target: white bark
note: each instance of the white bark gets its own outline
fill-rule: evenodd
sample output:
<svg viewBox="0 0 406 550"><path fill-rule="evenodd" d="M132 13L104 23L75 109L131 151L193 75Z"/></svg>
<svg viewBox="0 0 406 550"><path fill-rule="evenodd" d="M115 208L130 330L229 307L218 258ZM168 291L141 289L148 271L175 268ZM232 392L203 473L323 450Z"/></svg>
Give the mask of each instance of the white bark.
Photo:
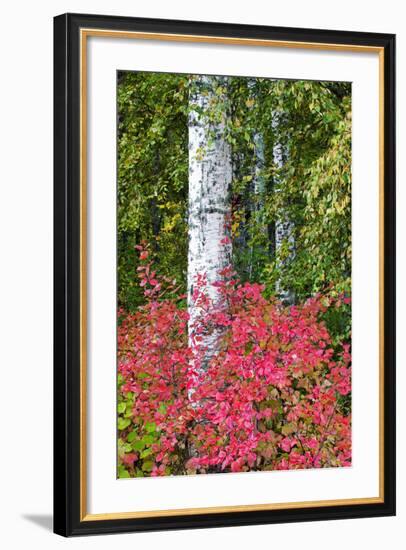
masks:
<svg viewBox="0 0 406 550"><path fill-rule="evenodd" d="M205 313L196 304L193 294L198 274L206 276L206 283L202 289L210 298L214 307L222 307L219 290L212 284L222 278L220 272L231 264L231 242L223 242L229 235L228 225L231 213L230 196L230 187L232 176L231 149L225 138L225 110L221 106L224 90L218 93L219 86L224 89L224 81L218 77L201 76L196 78L190 100L189 129L189 205L188 227L189 237L187 286L188 290L189 336L189 345L197 352L192 336L199 328L199 321ZM216 351L216 342L220 334L216 330L203 332L200 344L206 350L202 368L204 367Z"/></svg>
<svg viewBox="0 0 406 550"><path fill-rule="evenodd" d="M281 211L280 216L276 219L275 226L275 246L276 264L278 268L283 267L284 263L292 261L294 257L294 249L295 245L294 238L294 224L289 218L286 211ZM277 192L280 184L279 177L279 173L283 167L287 152L280 142L276 141L273 148L273 162L278 174L276 178L276 188ZM294 294L290 289L284 288L279 279L276 284L276 291L281 300L289 304L294 303ZM280 122L281 113L274 113L272 125L276 133ZM288 247L288 258L281 259L281 252L285 242Z"/></svg>
<svg viewBox="0 0 406 550"><path fill-rule="evenodd" d="M262 133L258 131L255 131L253 136L254 150L254 173L253 182L254 192L257 198L257 206L256 210L259 211L263 205L263 196L265 189L265 180L263 174L265 163L265 158L264 141ZM248 83L248 87L250 91L251 99L254 103L258 101L258 92L256 86L256 79L250 79Z"/></svg>
<svg viewBox="0 0 406 550"><path fill-rule="evenodd" d="M264 194L265 192L265 179L263 173L265 162L264 140L262 134L259 132L255 132L253 137L254 149L254 161L253 186L252 184L254 198L253 202L252 213L255 231L266 232L266 228L263 222ZM251 244L249 273L250 279L252 276L254 253L254 243Z"/></svg>
<svg viewBox="0 0 406 550"><path fill-rule="evenodd" d="M265 179L263 173L265 162L264 142L262 134L257 131L254 135L255 168L254 177L254 191L257 196L259 196L259 206L263 206L263 197L265 189Z"/></svg>

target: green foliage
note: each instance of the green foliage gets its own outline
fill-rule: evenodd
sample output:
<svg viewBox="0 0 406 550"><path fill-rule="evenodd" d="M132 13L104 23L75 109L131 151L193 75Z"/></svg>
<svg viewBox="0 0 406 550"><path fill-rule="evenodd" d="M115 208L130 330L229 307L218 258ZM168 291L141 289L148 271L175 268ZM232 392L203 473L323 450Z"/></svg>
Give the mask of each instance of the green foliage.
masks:
<svg viewBox="0 0 406 550"><path fill-rule="evenodd" d="M294 259L276 264L275 260L265 265L263 275L269 286L270 294L276 280L280 280L283 287L291 289L299 301L317 292L324 291L349 292L351 272L351 113L350 88L349 84L277 81L269 95L270 105L284 106L282 121L277 130L279 135L272 137L280 141L287 152L282 168L278 172L272 165L268 168L275 184L272 192L266 196L266 219L274 222L285 213L294 226Z"/></svg>
<svg viewBox="0 0 406 550"><path fill-rule="evenodd" d="M134 310L143 299L136 278L137 256L133 246L144 240L152 244L161 272L183 283L186 271L187 245L187 208L188 162L187 130L188 76L156 73L132 73L118 73L118 204L117 213L118 235L118 301L129 310Z"/></svg>
<svg viewBox="0 0 406 550"><path fill-rule="evenodd" d="M241 280L265 283L267 297L275 295L278 286L291 289L298 303L317 292L334 294L351 293L351 85L342 83L219 77L211 114L213 121L223 117L227 125L227 138L233 149L233 179L231 193L232 213L233 262ZM188 137L189 94L193 94L197 80L191 75L125 72L118 75L118 301L129 312L145 300L137 282L138 259L134 246L142 241L149 242L159 271L171 279L177 279L179 293L185 292L187 263ZM294 254L287 242L282 244L277 257L275 247L275 226L280 218L292 221L294 237ZM282 167L275 164L273 150L276 145L283 147L284 157ZM255 139L259 135L263 143L263 159L259 167Z"/></svg>

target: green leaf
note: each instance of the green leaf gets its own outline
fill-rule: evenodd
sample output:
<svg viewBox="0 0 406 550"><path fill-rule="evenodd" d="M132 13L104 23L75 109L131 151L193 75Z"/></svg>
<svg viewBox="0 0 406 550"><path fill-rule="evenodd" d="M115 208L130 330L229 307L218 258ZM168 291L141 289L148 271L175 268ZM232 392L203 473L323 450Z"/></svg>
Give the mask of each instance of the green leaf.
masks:
<svg viewBox="0 0 406 550"><path fill-rule="evenodd" d="M146 458L146 457L151 455L152 454L152 450L150 448L146 448L148 449L143 450L140 455L141 458Z"/></svg>
<svg viewBox="0 0 406 550"><path fill-rule="evenodd" d="M153 422L147 422L145 425L145 427L146 431L151 433L156 431L156 424Z"/></svg>
<svg viewBox="0 0 406 550"><path fill-rule="evenodd" d="M127 418L128 419L125 419L121 417L119 417L118 422L118 428L119 430L123 430L125 429L131 424L131 420Z"/></svg>
<svg viewBox="0 0 406 550"><path fill-rule="evenodd" d="M150 472L152 469L154 464L153 461L149 460L148 461L144 461L142 466L142 470L145 472Z"/></svg>
<svg viewBox="0 0 406 550"><path fill-rule="evenodd" d="M120 414L124 413L126 408L126 404L123 402L122 402L118 404L118 413Z"/></svg>
<svg viewBox="0 0 406 550"><path fill-rule="evenodd" d="M132 446L135 451L140 451L144 449L145 445L146 444L142 441L144 440L137 440L136 442L135 440Z"/></svg>
<svg viewBox="0 0 406 550"><path fill-rule="evenodd" d="M161 403L158 409L158 412L161 414L166 414L167 408L163 403Z"/></svg>
<svg viewBox="0 0 406 550"><path fill-rule="evenodd" d="M123 466L119 466L118 471L118 477L121 478L129 478L131 477L129 473Z"/></svg>
<svg viewBox="0 0 406 550"><path fill-rule="evenodd" d="M155 440L153 436L151 435L147 435L143 436L142 440L144 444L144 446L148 446L152 444Z"/></svg>
<svg viewBox="0 0 406 550"><path fill-rule="evenodd" d="M137 434L134 430L133 432L130 432L127 437L127 441L130 443L132 443L134 440Z"/></svg>

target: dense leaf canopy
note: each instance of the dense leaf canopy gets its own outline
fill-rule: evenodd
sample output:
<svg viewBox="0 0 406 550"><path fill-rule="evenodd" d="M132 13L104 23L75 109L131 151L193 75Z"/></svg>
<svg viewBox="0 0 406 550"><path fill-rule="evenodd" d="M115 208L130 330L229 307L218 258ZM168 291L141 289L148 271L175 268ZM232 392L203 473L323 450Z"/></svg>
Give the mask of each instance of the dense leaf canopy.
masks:
<svg viewBox="0 0 406 550"><path fill-rule="evenodd" d="M320 291L336 294L350 291L351 261L351 87L348 83L275 80L226 77L219 80L218 97L225 98L213 105L213 117L221 110L227 113L227 137L233 150L232 216L233 263L241 279L265 284L265 294L271 296L276 293L277 283L292 290L298 302ZM185 291L187 262L188 136L189 95L194 84L193 75L125 72L118 75L118 297L120 306L132 311L145 300L137 282L138 257L133 246L143 241L150 243L160 273L178 281L181 292ZM277 261L275 247L275 225L281 219L290 219L293 228L294 254L290 252L288 243L283 243ZM262 142L263 156L259 171L256 144L259 135ZM283 149L283 164L275 163L274 150L277 145ZM261 178L261 189L255 187L254 178Z"/></svg>

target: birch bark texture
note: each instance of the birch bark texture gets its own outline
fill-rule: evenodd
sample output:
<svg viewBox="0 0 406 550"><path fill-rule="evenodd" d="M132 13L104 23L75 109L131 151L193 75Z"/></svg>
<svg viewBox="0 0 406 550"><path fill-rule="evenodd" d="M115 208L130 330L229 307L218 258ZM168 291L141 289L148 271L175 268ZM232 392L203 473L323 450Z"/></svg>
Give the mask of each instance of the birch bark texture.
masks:
<svg viewBox="0 0 406 550"><path fill-rule="evenodd" d="M275 257L277 268L282 270L286 263L290 263L294 259L295 253L294 230L294 224L289 218L286 210L281 209L280 213L275 222ZM273 162L276 169L275 188L277 193L281 183L281 175L287 153L286 149L282 144L279 139L276 139L273 146ZM296 299L292 290L283 286L280 279L276 283L276 291L280 299L287 304L293 304ZM282 113L274 112L272 119L272 123L274 135L278 136L282 117ZM287 255L284 250L287 246Z"/></svg>
<svg viewBox="0 0 406 550"><path fill-rule="evenodd" d="M203 292L209 299L212 307L222 309L220 290L212 284L222 280L222 271L231 265L231 242L229 238L229 225L231 213L230 191L232 178L231 148L226 138L226 81L224 77L212 76L197 76L192 79L189 103L188 131L189 149L188 250L187 292L189 320L188 324L190 348L196 353L198 347L205 350L203 359L199 368L204 370L210 359L216 352L218 339L220 335L218 330L208 330L200 324L205 312L197 299L197 280L201 276L199 292ZM195 336L199 333L200 343L196 345Z"/></svg>
<svg viewBox="0 0 406 550"><path fill-rule="evenodd" d="M266 228L263 222L263 217L265 185L264 171L265 165L265 153L264 136L256 127L252 134L253 146L253 154L252 158L253 168L251 188L251 193L253 193L253 197L250 201L250 206L253 223L253 229L263 236L266 234ZM249 100L249 110L255 113L255 106L260 100L258 92L257 83L256 79L248 79L248 88L250 93ZM252 278L254 266L254 256L256 244L252 234L250 250L249 278ZM254 124L258 122L254 115Z"/></svg>

